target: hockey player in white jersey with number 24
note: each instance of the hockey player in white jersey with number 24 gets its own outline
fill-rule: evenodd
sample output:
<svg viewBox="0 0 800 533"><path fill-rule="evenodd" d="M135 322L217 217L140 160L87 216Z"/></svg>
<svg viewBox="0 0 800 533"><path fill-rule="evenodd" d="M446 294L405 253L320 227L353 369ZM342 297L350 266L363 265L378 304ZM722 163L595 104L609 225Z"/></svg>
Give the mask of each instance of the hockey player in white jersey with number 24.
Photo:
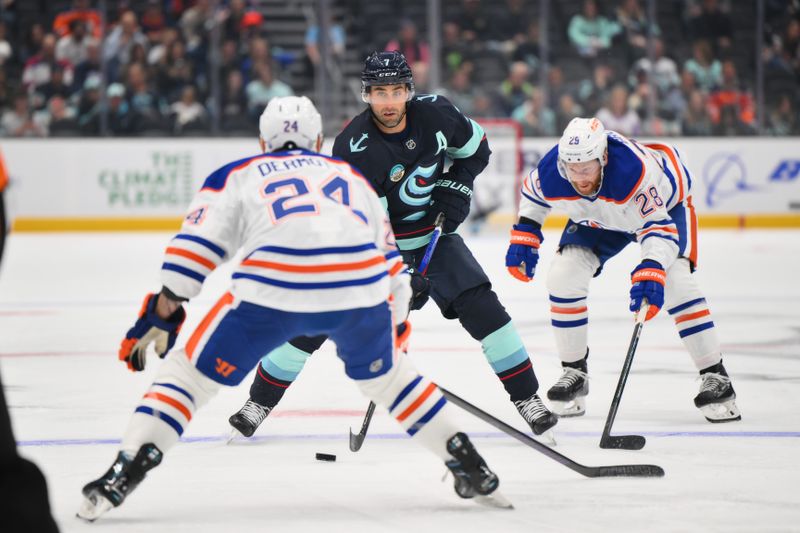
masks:
<svg viewBox="0 0 800 533"><path fill-rule="evenodd" d="M160 366L153 382L141 400L126 429L117 458L106 474L83 487L84 501L77 516L91 521L122 502L181 436L195 412L224 386L237 386L264 354L296 336L326 334L335 342L346 371L369 399L388 409L408 434L443 460L454 476L457 495L507 506L496 491L499 481L468 439L453 423L449 404L435 385L419 374L407 357L396 349L398 335L406 338L411 328L406 321L410 299L409 274L401 260L386 213L367 181L348 163L318 154L322 140L321 118L309 99L302 96L271 99L260 120L260 142L263 154L230 163L211 174L195 198L179 234L172 239L164 255L161 293L147 295L139 317L122 342L119 355L132 371L144 369L147 347L152 343L163 358L172 346L185 316L181 303L197 295L207 274L242 248L246 255L233 272L231 290L222 296L190 337L185 348L172 352Z"/></svg>
<svg viewBox="0 0 800 533"><path fill-rule="evenodd" d="M735 393L723 364L719 342L707 303L693 275L697 262L697 221L691 197L691 176L676 149L666 144L652 143L643 144L606 129L596 118L575 118L570 122L558 144L544 156L522 184L518 224L514 225L506 260L509 272L516 278L526 282L533 279L542 237L541 226L552 207L568 213L570 219L562 235L558 251L550 266L547 281L557 348L562 364L562 376L548 392L554 411L561 416L579 416L585 413L585 398L588 393L587 299L590 280L600 274L604 263L632 242L639 242L642 262L631 272L630 311L639 311L645 300L649 305L646 320L652 319L663 306L673 316L679 335L700 373L702 384L694 402L710 423L740 420Z"/></svg>

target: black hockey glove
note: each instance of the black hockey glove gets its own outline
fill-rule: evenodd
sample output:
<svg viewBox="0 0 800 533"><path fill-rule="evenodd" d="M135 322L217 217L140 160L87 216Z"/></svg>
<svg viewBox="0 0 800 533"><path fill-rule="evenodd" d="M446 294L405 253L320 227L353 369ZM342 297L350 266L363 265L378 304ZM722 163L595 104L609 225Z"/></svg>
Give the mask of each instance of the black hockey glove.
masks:
<svg viewBox="0 0 800 533"><path fill-rule="evenodd" d="M445 219L442 230L445 233L452 233L466 219L470 209L472 194L472 189L470 186L453 179L450 173L445 173L437 182L431 194L432 203L429 212L432 214L444 213Z"/></svg>
<svg viewBox="0 0 800 533"><path fill-rule="evenodd" d="M410 284L412 291L412 295L409 308L411 310L419 310L425 305L429 298L431 285L430 280L425 276L415 269L409 269L409 274L411 275Z"/></svg>

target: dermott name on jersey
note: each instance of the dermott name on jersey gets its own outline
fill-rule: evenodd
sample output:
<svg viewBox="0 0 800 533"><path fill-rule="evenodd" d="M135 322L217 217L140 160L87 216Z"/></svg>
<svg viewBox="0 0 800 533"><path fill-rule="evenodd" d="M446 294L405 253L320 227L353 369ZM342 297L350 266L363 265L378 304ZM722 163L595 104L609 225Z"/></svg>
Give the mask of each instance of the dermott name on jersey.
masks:
<svg viewBox="0 0 800 533"><path fill-rule="evenodd" d="M275 172L282 172L301 169L305 167L321 167L319 168L331 167L330 162L325 159L318 157L290 156L285 159L271 159L259 164L257 167L262 176L267 176Z"/></svg>

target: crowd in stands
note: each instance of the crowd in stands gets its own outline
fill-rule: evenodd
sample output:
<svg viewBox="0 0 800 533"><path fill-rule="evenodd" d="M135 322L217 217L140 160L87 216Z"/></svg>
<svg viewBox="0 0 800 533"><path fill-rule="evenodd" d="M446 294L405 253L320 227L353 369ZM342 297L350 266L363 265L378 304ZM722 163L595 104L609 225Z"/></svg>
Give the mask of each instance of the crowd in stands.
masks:
<svg viewBox="0 0 800 533"><path fill-rule="evenodd" d="M755 61L740 61L755 50L755 34L746 42L737 41L729 0L669 0L681 13L680 41L686 46L669 48L660 27L648 19L644 0L582 0L564 22L562 46L555 39L546 58L540 49L540 22L530 0L501 0L503 11L489 13L481 0L452 0L458 7L445 13L441 34L441 87L430 87L428 74L432 57L425 35L411 18L398 17L396 35L377 46L402 51L412 66L419 91L445 94L464 112L477 118L512 118L520 123L526 136L557 136L573 116L598 116L609 129L630 135L704 136L713 135L755 135L757 131ZM293 94L292 77L286 75L288 65L300 61L311 76L320 62L320 31L315 22L309 24L300 58L272 45L264 26L264 11L255 0L151 0L108 2L104 21L92 0L72 0L60 11L27 26L16 20L23 0L0 0L0 137L208 135L213 128L221 134L251 135L261 111L272 97ZM768 81L762 135L800 135L800 0L766 0L766 23L761 52ZM348 34L354 22L338 15L330 21L327 45L335 61L345 62ZM213 51L220 64L216 80L210 59ZM376 43L360 43L365 52Z"/></svg>

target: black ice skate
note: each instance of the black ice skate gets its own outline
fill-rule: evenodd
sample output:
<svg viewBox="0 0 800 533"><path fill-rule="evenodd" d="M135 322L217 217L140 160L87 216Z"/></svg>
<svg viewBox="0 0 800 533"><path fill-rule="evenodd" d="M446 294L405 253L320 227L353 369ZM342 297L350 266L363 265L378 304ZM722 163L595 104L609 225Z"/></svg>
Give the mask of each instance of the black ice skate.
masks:
<svg viewBox="0 0 800 533"><path fill-rule="evenodd" d="M135 457L131 458L123 452L119 452L115 461L107 472L100 478L87 484L83 487L82 492L85 498L77 514L78 517L91 522L112 508L121 505L125 499L138 485L145 477L147 472L160 464L163 456L162 452L152 443L142 445Z"/></svg>
<svg viewBox="0 0 800 533"><path fill-rule="evenodd" d="M514 402L515 406L521 415L529 425L535 435L542 435L556 425L558 421L558 417L547 408L537 393L527 399ZM552 435L548 435L550 439L553 440Z"/></svg>
<svg viewBox="0 0 800 533"><path fill-rule="evenodd" d="M448 453L455 458L444 463L454 477L454 489L459 497L467 499L475 498L477 502L497 507L512 508L511 503L497 491L499 484L499 478L491 471L486 463L473 446L466 434L459 432L449 439L446 444Z"/></svg>
<svg viewBox="0 0 800 533"><path fill-rule="evenodd" d="M720 372L707 372L699 376L702 380L699 394L694 398L694 402L709 422L716 423L730 422L741 420L740 412L735 402L736 395L729 378L720 362L719 366Z"/></svg>
<svg viewBox="0 0 800 533"><path fill-rule="evenodd" d="M585 399L589 391L588 376L586 371L568 366L564 366L562 370L562 375L554 385L547 391L547 396L551 403L554 412L561 417L571 417L582 416L585 412Z"/></svg>
<svg viewBox="0 0 800 533"><path fill-rule="evenodd" d="M236 413L229 418L229 423L234 429L228 442L234 438L237 432L246 437L251 437L259 426L267 416L271 409L261 405L248 399L242 408Z"/></svg>

